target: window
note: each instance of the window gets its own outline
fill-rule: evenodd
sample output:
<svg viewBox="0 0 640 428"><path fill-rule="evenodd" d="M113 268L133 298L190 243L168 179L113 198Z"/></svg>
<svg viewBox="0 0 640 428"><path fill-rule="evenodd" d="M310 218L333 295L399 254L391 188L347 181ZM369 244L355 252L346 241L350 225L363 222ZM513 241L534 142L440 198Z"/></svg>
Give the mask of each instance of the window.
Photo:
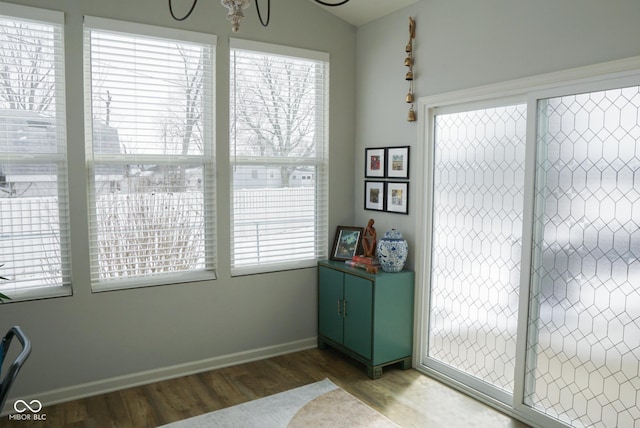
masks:
<svg viewBox="0 0 640 428"><path fill-rule="evenodd" d="M425 108L428 124L427 170L434 171L425 181L429 192L425 228L425 281L423 311L425 324L420 335L421 369L459 387L485 401L538 426L634 426L640 419L639 398L640 310L640 192L638 188L640 160L640 58L623 65L613 63L484 88L437 97ZM603 67L611 69L611 75L600 76ZM502 86L505 98L494 92Z"/></svg>
<svg viewBox="0 0 640 428"><path fill-rule="evenodd" d="M89 175L91 274L94 290L100 290L215 278L215 225L214 221L215 199L213 87L215 36L87 17L85 21L85 41L86 152Z"/></svg>
<svg viewBox="0 0 640 428"><path fill-rule="evenodd" d="M11 280L0 282L0 291L15 300L70 294L69 222L66 151L63 24L64 14L2 3L0 10L0 67L3 76L0 82L0 266L0 275Z"/></svg>
<svg viewBox="0 0 640 428"><path fill-rule="evenodd" d="M231 259L233 275L310 266L327 255L327 219L328 145L327 140L328 54L231 39L230 140L232 203ZM295 177L301 173L314 176L316 181L303 183Z"/></svg>

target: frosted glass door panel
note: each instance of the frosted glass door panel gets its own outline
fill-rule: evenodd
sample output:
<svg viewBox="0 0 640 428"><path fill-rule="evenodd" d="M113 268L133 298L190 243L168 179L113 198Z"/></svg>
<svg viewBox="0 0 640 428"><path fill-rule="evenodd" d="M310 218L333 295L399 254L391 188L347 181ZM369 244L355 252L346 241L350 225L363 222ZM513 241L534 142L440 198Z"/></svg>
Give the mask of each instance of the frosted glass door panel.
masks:
<svg viewBox="0 0 640 428"><path fill-rule="evenodd" d="M640 93L638 87L620 89L547 99L538 103L538 123L532 275L526 366L525 405L573 426L618 427L640 427L640 153Z"/></svg>
<svg viewBox="0 0 640 428"><path fill-rule="evenodd" d="M509 394L513 394L521 247L526 121L526 104L439 115L435 116L433 207L432 274L431 279L429 333L427 357Z"/></svg>

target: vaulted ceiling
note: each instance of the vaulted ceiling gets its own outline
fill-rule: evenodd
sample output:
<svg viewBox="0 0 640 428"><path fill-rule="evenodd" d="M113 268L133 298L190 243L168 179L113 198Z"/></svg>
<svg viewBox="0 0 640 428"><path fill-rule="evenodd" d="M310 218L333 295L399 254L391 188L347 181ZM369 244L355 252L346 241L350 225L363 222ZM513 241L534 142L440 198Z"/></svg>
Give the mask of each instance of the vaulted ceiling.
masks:
<svg viewBox="0 0 640 428"><path fill-rule="evenodd" d="M341 6L332 7L328 7L320 5L314 1L315 4L346 21L356 26L360 26L408 6L417 2L420 0L350 0L348 3ZM327 3L336 2L337 4L338 0L326 0Z"/></svg>

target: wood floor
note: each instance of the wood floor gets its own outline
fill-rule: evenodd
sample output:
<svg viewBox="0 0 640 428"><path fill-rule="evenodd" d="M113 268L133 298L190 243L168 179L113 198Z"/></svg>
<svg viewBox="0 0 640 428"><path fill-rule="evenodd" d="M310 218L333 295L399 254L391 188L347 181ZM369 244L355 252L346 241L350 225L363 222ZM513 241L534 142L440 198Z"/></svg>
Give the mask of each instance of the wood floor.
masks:
<svg viewBox="0 0 640 428"><path fill-rule="evenodd" d="M154 427L270 395L327 378L403 427L453 428L458 427L521 428L526 426L414 370L403 370L394 366L386 367L380 380L369 380L364 366L332 349L323 350L312 349L304 351L123 390L43 408L42 413L46 414L46 422L8 421L5 416L0 422L0 426L29 427L130 427L134 428Z"/></svg>

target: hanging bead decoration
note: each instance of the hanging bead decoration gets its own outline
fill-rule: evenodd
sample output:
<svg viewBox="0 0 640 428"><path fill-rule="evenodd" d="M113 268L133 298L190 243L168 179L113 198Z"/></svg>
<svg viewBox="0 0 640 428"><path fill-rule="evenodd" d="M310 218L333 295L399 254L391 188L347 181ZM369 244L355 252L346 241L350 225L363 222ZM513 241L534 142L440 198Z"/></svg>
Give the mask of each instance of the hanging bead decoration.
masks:
<svg viewBox="0 0 640 428"><path fill-rule="evenodd" d="M408 114L407 121L412 122L416 122L416 114L414 108L414 97L413 88L414 76L413 67L414 63L413 48L413 41L415 38L415 21L411 16L409 19L409 41L406 46L405 49L407 56L404 61L404 65L408 67L408 71L405 75L405 80L409 81L409 89L405 99L406 103L410 104L410 108Z"/></svg>

